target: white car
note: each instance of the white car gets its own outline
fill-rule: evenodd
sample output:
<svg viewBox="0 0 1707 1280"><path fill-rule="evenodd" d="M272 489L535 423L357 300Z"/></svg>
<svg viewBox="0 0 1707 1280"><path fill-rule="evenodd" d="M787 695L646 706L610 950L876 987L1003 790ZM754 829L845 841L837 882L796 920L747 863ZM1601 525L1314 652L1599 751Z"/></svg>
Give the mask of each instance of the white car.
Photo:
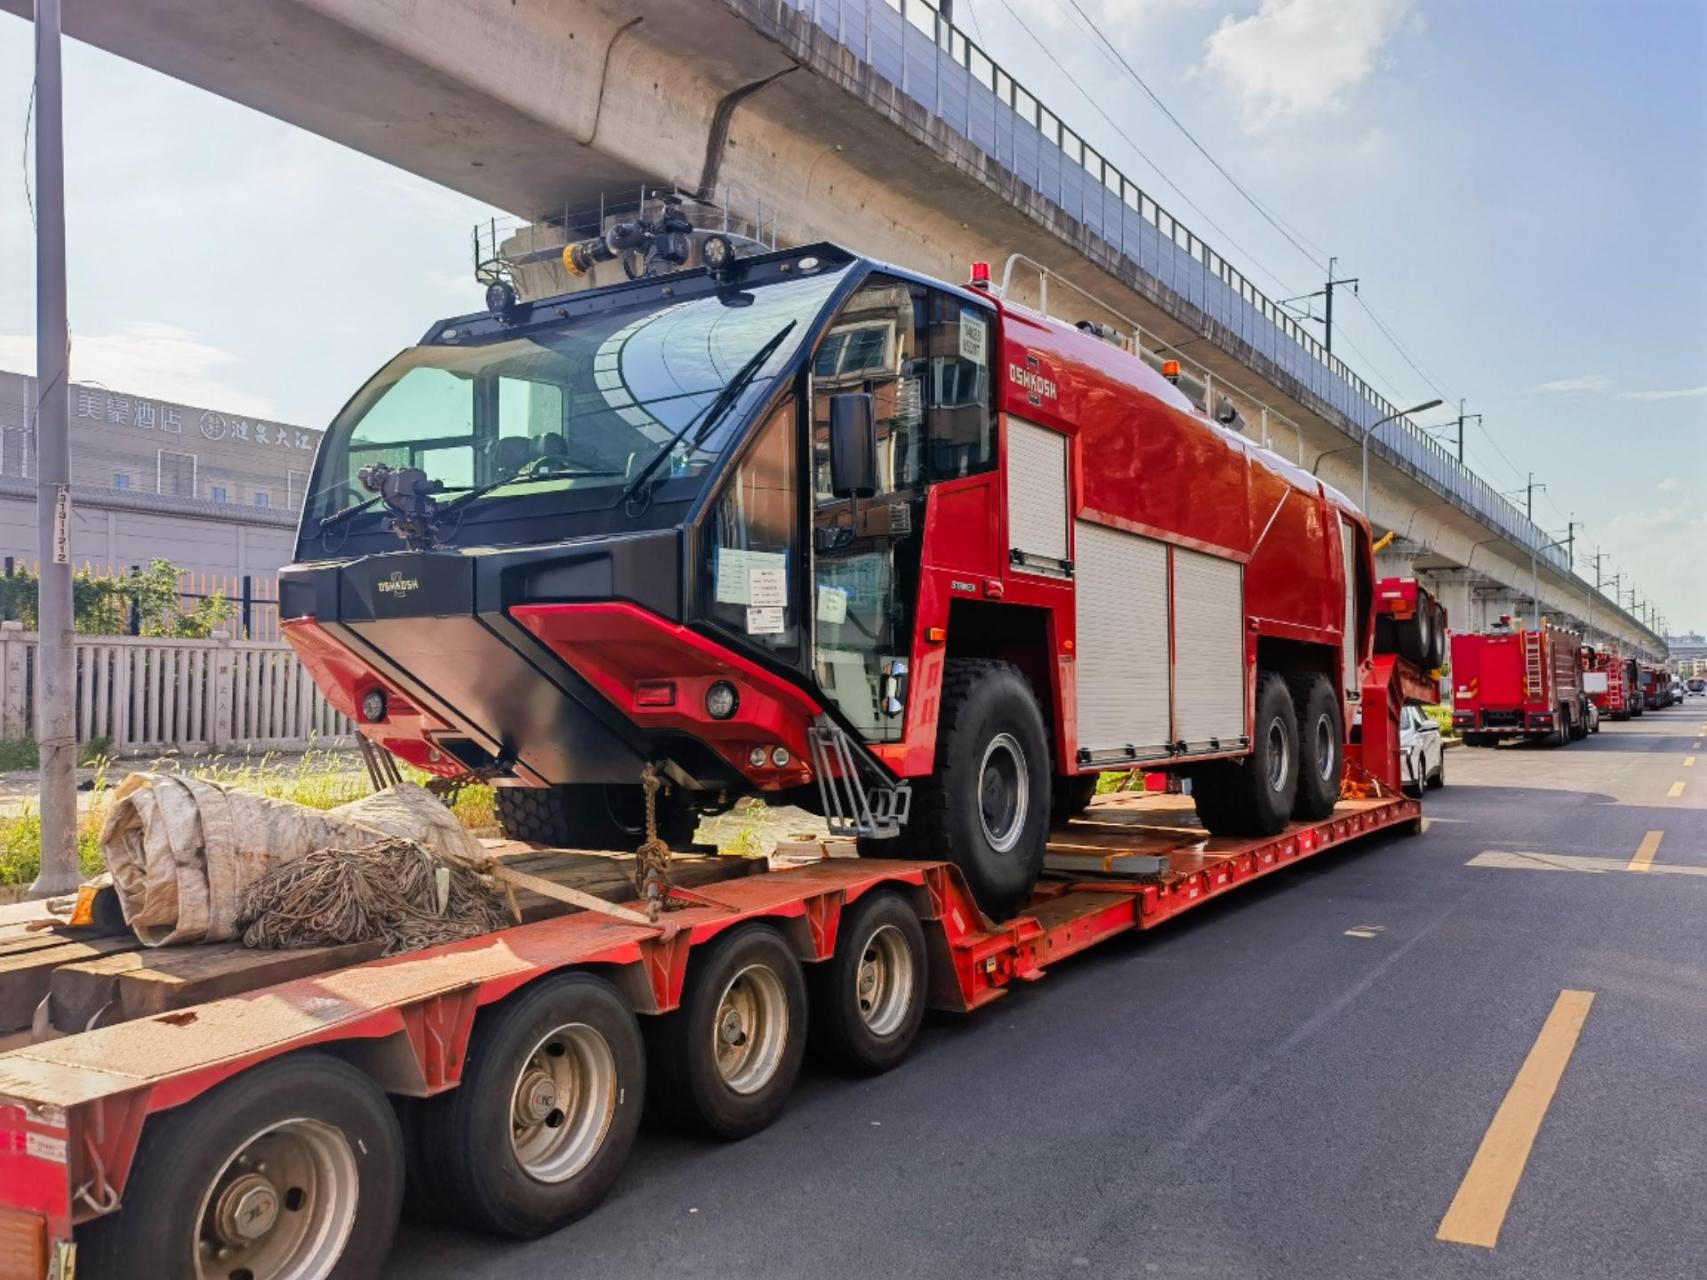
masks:
<svg viewBox="0 0 1707 1280"><path fill-rule="evenodd" d="M1417 706L1408 704L1402 708L1400 724L1401 779L1404 790L1414 796L1420 796L1424 786L1435 788L1444 786L1444 745L1439 725Z"/></svg>

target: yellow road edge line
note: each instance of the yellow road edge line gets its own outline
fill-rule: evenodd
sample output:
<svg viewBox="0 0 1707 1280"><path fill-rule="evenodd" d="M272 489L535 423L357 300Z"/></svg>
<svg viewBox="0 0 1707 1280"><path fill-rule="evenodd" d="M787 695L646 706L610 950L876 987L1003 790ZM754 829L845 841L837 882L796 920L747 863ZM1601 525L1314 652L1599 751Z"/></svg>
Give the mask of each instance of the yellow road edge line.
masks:
<svg viewBox="0 0 1707 1280"><path fill-rule="evenodd" d="M1637 851L1628 864L1625 870L1633 872L1647 872L1653 863L1663 838L1663 831L1648 831L1642 840Z"/></svg>
<svg viewBox="0 0 1707 1280"><path fill-rule="evenodd" d="M1693 767L1696 761L1696 757L1692 755L1684 757L1683 764L1684 767Z"/></svg>
<svg viewBox="0 0 1707 1280"><path fill-rule="evenodd" d="M1562 990L1496 1113L1438 1229L1436 1240L1490 1248L1494 1247L1543 1120L1575 1046L1594 997L1594 992Z"/></svg>
<svg viewBox="0 0 1707 1280"><path fill-rule="evenodd" d="M1668 792L1668 798L1678 798L1683 795L1685 788L1685 783L1681 781L1674 782Z"/></svg>

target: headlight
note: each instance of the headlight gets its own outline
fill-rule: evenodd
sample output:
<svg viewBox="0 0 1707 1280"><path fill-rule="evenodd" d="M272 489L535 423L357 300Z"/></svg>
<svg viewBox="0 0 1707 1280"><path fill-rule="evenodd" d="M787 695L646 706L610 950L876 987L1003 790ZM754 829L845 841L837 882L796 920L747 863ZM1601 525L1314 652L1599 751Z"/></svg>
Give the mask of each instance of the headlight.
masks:
<svg viewBox="0 0 1707 1280"><path fill-rule="evenodd" d="M791 762L791 754L784 746L777 746L772 749L771 756L771 764L777 768L786 768Z"/></svg>
<svg viewBox="0 0 1707 1280"><path fill-rule="evenodd" d="M363 719L371 724L381 722L385 719L387 708L387 698L384 690L376 687L368 691L362 699L361 710Z"/></svg>
<svg viewBox="0 0 1707 1280"><path fill-rule="evenodd" d="M705 709L712 718L719 720L727 720L735 714L739 704L738 693L734 685L726 681L721 680L712 684L707 690L705 697Z"/></svg>
<svg viewBox="0 0 1707 1280"><path fill-rule="evenodd" d="M750 749L748 760L751 767L756 768L762 767L766 764L767 754L764 746L756 746Z"/></svg>
<svg viewBox="0 0 1707 1280"><path fill-rule="evenodd" d="M515 309L518 301L516 291L509 283L502 281L495 281L488 286L485 296L488 311L496 315L503 316Z"/></svg>
<svg viewBox="0 0 1707 1280"><path fill-rule="evenodd" d="M734 248L732 243L726 236L715 234L703 238L700 247L701 261L705 267L715 274L724 271L734 259Z"/></svg>

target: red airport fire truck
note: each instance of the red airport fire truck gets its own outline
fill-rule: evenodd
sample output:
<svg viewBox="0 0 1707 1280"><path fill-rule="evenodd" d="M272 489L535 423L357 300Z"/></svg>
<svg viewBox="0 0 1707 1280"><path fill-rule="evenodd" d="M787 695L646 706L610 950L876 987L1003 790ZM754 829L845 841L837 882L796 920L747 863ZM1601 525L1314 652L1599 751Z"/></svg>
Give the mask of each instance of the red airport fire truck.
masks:
<svg viewBox="0 0 1707 1280"><path fill-rule="evenodd" d="M1668 707L1672 704L1671 686L1671 676L1666 668L1650 664L1641 664L1639 671L1639 682L1641 690L1642 704L1647 710L1656 710Z"/></svg>
<svg viewBox="0 0 1707 1280"><path fill-rule="evenodd" d="M1545 624L1538 630L1514 626L1506 615L1487 633L1458 633L1452 639L1453 724L1469 746L1492 746L1502 738L1523 736L1559 746L1584 737L1589 731L1579 663L1580 636L1575 632Z"/></svg>
<svg viewBox="0 0 1707 1280"><path fill-rule="evenodd" d="M385 1256L406 1178L428 1210L507 1236L540 1235L591 1210L621 1172L647 1096L668 1116L729 1139L776 1119L799 1072L806 1023L848 1069L885 1071L907 1054L925 1007L972 1011L1108 936L1152 925L1305 857L1382 829L1420 829L1420 805L1399 793L1399 708L1434 687L1374 639L1368 526L1345 498L1203 413L1170 379L1103 339L1002 301L978 267L967 290L873 263L828 245L737 258L708 239L701 268L526 304L497 292L491 312L440 322L352 398L322 443L281 605L288 636L325 694L372 742L436 774L492 779L511 832L565 847L633 847L642 776L668 779L663 829L748 791L815 805L860 854L750 875L741 864L641 915L634 901L545 916L481 937L104 1026L0 1053L0 1258L13 1276L370 1274ZM1190 794L1095 800L1095 822L1077 820L1105 769L1171 772L1190 780ZM1360 708L1360 741L1347 751L1348 706Z"/></svg>
<svg viewBox="0 0 1707 1280"><path fill-rule="evenodd" d="M1582 652L1582 676L1583 692L1597 707L1602 715L1618 721L1641 715L1644 709L1639 685L1636 661L1609 650L1585 646Z"/></svg>
<svg viewBox="0 0 1707 1280"><path fill-rule="evenodd" d="M1446 610L1416 579L1408 577L1381 578L1375 585L1376 623L1376 650L1383 652L1398 653L1413 666L1424 671L1433 671L1442 668L1450 654L1450 635Z"/></svg>

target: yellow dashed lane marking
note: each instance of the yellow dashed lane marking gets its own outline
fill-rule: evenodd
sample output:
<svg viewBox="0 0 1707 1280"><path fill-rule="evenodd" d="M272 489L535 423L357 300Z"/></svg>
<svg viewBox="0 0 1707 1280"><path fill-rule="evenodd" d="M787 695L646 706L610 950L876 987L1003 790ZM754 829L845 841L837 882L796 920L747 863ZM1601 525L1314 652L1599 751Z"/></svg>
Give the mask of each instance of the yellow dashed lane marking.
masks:
<svg viewBox="0 0 1707 1280"><path fill-rule="evenodd" d="M1572 1053L1595 995L1591 992L1565 990L1560 993L1537 1038L1487 1130L1465 1176L1438 1229L1437 1240L1494 1248L1538 1131Z"/></svg>
<svg viewBox="0 0 1707 1280"><path fill-rule="evenodd" d="M1694 767L1697 758L1691 755L1684 758L1683 765L1685 767Z"/></svg>
<svg viewBox="0 0 1707 1280"><path fill-rule="evenodd" d="M1647 872L1652 865L1663 838L1663 831L1648 831L1642 840L1636 853L1630 861L1626 869L1633 872Z"/></svg>
<svg viewBox="0 0 1707 1280"><path fill-rule="evenodd" d="M1686 784L1682 781L1674 782L1668 792L1668 798L1678 798L1682 796L1684 792Z"/></svg>

